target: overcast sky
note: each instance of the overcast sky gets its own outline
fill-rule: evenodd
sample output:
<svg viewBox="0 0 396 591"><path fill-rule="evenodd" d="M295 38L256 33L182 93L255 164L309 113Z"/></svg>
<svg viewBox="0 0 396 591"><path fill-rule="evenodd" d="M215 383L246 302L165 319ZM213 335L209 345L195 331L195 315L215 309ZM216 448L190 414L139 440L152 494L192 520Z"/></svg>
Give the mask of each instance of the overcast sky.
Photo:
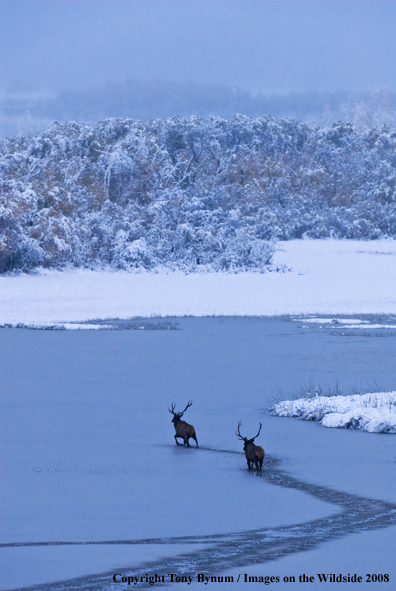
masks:
<svg viewBox="0 0 396 591"><path fill-rule="evenodd" d="M0 0L0 84L3 91L76 89L135 79L155 79L213 85L222 85L243 90L266 92L280 92L312 90L330 90L371 91L383 85L396 92L396 0Z"/></svg>

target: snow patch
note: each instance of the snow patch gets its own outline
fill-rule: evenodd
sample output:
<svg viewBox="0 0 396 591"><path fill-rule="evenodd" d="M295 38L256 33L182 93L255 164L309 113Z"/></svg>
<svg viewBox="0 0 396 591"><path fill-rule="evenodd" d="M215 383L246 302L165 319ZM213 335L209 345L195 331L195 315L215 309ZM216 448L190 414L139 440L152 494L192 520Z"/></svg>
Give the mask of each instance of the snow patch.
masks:
<svg viewBox="0 0 396 591"><path fill-rule="evenodd" d="M315 420L321 423L324 427L335 428L354 428L373 433L391 433L396 434L396 390L385 393L370 393L362 395L340 396L316 396L312 398L302 398L292 401L282 401L269 410L270 414L285 417L297 417L303 420Z"/></svg>

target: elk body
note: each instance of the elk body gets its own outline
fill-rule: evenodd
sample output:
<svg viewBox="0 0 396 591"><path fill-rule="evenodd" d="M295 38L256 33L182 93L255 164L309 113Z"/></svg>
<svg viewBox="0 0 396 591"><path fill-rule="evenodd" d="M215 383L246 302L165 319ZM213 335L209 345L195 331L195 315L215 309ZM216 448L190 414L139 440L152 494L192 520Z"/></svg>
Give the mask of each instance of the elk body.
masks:
<svg viewBox="0 0 396 591"><path fill-rule="evenodd" d="M175 413L175 405L173 402L170 409L168 409L171 414L173 414L172 422L173 422L176 432L174 437L177 445L183 445L178 442L178 438L183 439L184 443L182 444L189 446L189 440L190 438L194 439L196 443L196 447L198 448L198 443L195 428L191 425L181 419L185 411L192 405L192 401L188 401L187 405L183 411L179 413Z"/></svg>
<svg viewBox="0 0 396 591"><path fill-rule="evenodd" d="M265 454L264 449L260 446L255 446L254 441L259 435L261 430L262 424L260 423L259 431L255 437L248 439L240 434L240 428L241 422L238 422L238 429L235 434L244 442L244 449L248 467L250 470L251 464L255 464L257 470L261 470Z"/></svg>

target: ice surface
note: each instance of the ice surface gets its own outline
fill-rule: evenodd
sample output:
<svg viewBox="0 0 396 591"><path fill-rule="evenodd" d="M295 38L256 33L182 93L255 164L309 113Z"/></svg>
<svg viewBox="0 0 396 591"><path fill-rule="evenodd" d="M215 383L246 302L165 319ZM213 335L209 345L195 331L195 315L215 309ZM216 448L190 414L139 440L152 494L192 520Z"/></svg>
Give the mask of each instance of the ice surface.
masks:
<svg viewBox="0 0 396 591"><path fill-rule="evenodd" d="M0 550L1 589L11 589L27 587L33 584L40 585L56 581L80 577L99 572L105 572L125 568L126 564L132 567L153 560L159 560L178 555L186 551L187 547L181 544L173 545L156 545L104 544L80 546L76 545L66 546L7 547Z"/></svg>
<svg viewBox="0 0 396 591"><path fill-rule="evenodd" d="M325 324L339 324L337 323L346 324L351 324L356 325L365 324L369 322L365 320L354 319L332 318L315 318L297 318L293 320L298 321L304 321L304 323Z"/></svg>
<svg viewBox="0 0 396 591"><path fill-rule="evenodd" d="M222 588L229 590L235 586L239 589L247 590L252 588L274 588L284 591L305 588L317 591L329 588L342 589L348 591L352 591L358 588L367 591L371 589L380 590L388 587L391 589L396 576L396 571L394 557L394 551L396 540L396 527L391 527L385 530L365 532L357 535L350 535L341 540L325 542L322 547L306 552L296 553L269 563L241 568L228 570L221 574L234 577L234 583L223 583ZM362 582L350 583L320 583L318 573L340 575L356 574L362 576ZM279 576L280 582L267 585L249 582L243 583L245 573L249 576ZM389 574L389 583L381 582L367 582L367 574ZM202 589L202 583L195 582L188 587L189 591L197 591ZM314 576L313 582L299 582L299 575ZM284 582L284 576L288 577L295 576L296 582ZM205 588L215 589L221 585L213 583ZM237 578L241 574L240 582L236 585Z"/></svg>
<svg viewBox="0 0 396 591"><path fill-rule="evenodd" d="M149 557L161 561L161 556L180 554L171 543L165 542L165 553L153 542L153 552L138 549L132 561L123 541L160 537L223 534L303 523L332 516L341 509L301 491L273 485L253 472L248 472L241 446L234 433L239 419L243 433L255 435L260 420L264 425L257 443L264 446L268 458L262 467L266 475L270 459L278 456L285 471L299 480L361 496L395 502L395 455L393 438L350 430L320 429L316 423L291 421L265 414L263 410L279 390L290 391L315 376L320 383L339 381L341 389L367 377L389 386L396 378L393 350L395 339L336 338L315 327L304 331L296 323L283 320L251 318L179 318L180 330L158 331L50 331L2 330L1 376L2 390L2 542L119 542L120 552L84 546L1 548L7 578L3 575L2 589L23 585L31 585L124 567L133 571ZM196 427L201 449L176 447L170 417L167 409L172 400L183 405L191 397L194 403L184 417ZM372 567L383 567L381 542L372 550ZM354 565L362 546L349 543L350 565ZM330 542L335 568L340 561L339 541ZM186 552L182 539L178 541L180 553Z"/></svg>
<svg viewBox="0 0 396 591"><path fill-rule="evenodd" d="M352 322L341 327L344 329L352 328L355 329L364 329L368 330L375 329L395 329L396 325L390 324L360 324L352 323Z"/></svg>

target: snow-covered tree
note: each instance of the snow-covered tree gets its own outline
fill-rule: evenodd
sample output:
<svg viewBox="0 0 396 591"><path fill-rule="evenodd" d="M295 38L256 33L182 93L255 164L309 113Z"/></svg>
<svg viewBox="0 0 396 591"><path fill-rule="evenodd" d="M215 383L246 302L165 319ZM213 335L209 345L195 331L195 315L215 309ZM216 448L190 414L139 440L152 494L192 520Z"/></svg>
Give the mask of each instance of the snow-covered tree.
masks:
<svg viewBox="0 0 396 591"><path fill-rule="evenodd" d="M197 117L142 122L129 119L108 119L91 126L74 123L53 123L46 132L34 137L22 136L5 140L0 145L0 272L31 269L40 265L59 268L69 265L93 267L107 265L128 270L161 266L189 271L200 270L270 270L275 239L337 237L373 239L396 234L396 131L387 126L358 132L352 123L338 122L327 128L313 128L294 119L275 120L270 117L251 118L239 115L228 121L215 116L205 121Z"/></svg>

